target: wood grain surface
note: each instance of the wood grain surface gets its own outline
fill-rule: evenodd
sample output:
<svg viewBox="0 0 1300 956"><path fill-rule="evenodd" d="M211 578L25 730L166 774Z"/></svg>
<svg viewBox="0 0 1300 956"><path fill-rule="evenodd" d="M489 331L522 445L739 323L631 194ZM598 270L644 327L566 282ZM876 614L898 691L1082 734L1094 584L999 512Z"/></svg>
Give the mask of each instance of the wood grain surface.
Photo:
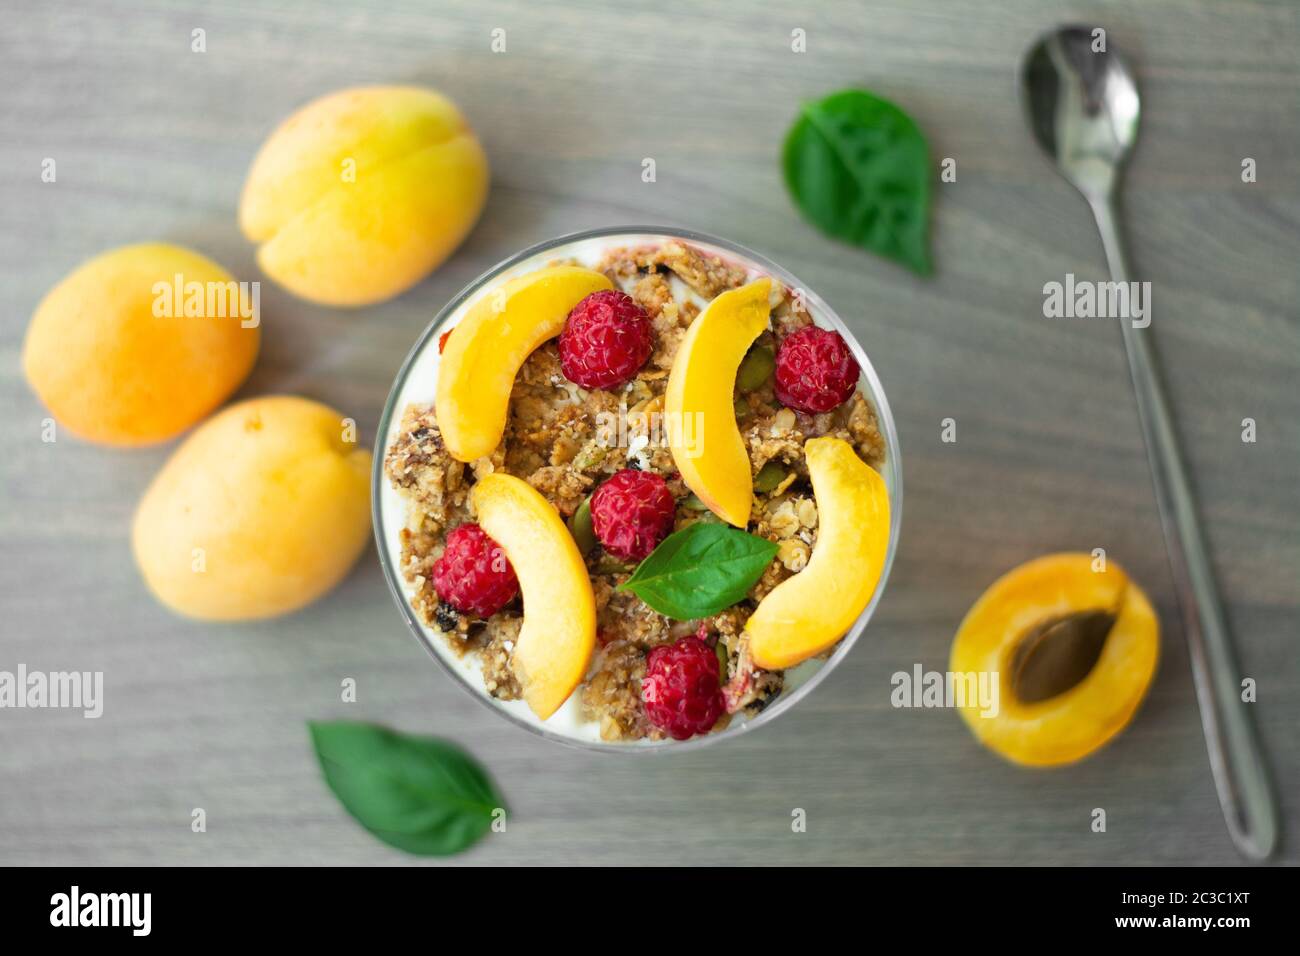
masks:
<svg viewBox="0 0 1300 956"><path fill-rule="evenodd" d="M0 1L0 443L1 668L103 670L106 711L97 721L66 710L0 710L0 863L375 864L414 862L365 835L325 790L305 735L308 718L362 718L459 740L487 765L511 803L510 823L459 863L1235 863L1215 797L1118 331L1110 322L1042 318L1042 284L1057 278L1102 278L1105 262L1085 205L1034 150L1014 90L1019 53L1039 31L1063 21L1100 22L1136 66L1144 96L1141 140L1126 182L1126 222L1138 276L1154 283L1154 333L1196 484L1243 672L1259 681L1255 710L1290 830L1300 809L1300 422L1299 418L1300 75L1294 2L1055 3L1042 0L609 4L400 0L22 3ZM241 182L258 143L295 106L352 83L430 83L460 103L487 146L495 180L484 217L462 249L437 273L395 301L353 312L313 307L263 283L264 353L243 395L290 391L330 402L373 431L398 363L437 309L472 276L530 243L581 228L624 223L672 224L727 236L778 260L826 298L858 333L882 378L900 427L906 488L901 550L879 613L851 656L807 701L755 736L694 754L637 759L586 754L540 741L500 719L452 685L405 630L370 549L346 583L319 604L283 620L220 627L178 620L150 600L131 562L127 533L134 504L170 448L123 452L40 438L44 412L21 378L23 328L42 294L77 263L108 247L155 238L189 244L249 279L261 278L234 216ZM956 624L983 588L1013 564L1052 550L1104 547L1152 594L1164 626L1162 663L1150 697L1129 730L1091 760L1053 772L1020 771L979 748L952 711L892 709L889 675L917 664L942 670ZM936 274L930 281L823 237L799 219L780 184L777 151L802 99L861 85L902 103L928 134L935 157L956 159L957 181L936 186ZM1300 861L1294 833L1285 834L1280 860ZM357 703L339 700L344 677L358 681ZM1241 182L1242 158L1257 160L1258 182ZM57 183L40 181L43 158L57 159ZM957 420L957 442L940 441L940 420ZM1090 832L1095 807L1107 809L1107 833ZM807 811L807 833L791 833L792 809ZM208 52L190 52L191 30L202 27ZM490 51L492 29L506 30L507 52ZM1257 421L1258 442L1240 440L1245 417ZM791 52L793 29L806 30L807 53ZM657 182L640 181L645 157L656 159ZM207 833L190 830L195 807L206 810Z"/></svg>

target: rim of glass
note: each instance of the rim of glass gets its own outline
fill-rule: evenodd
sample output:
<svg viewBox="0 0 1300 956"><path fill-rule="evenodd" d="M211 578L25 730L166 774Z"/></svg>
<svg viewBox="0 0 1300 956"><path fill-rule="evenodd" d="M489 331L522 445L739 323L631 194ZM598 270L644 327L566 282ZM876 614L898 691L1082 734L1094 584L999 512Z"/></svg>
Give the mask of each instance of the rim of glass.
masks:
<svg viewBox="0 0 1300 956"><path fill-rule="evenodd" d="M390 592L412 634L452 682L498 716L532 734L572 748L603 753L658 754L691 751L749 733L775 720L810 694L850 652L871 619L885 591L897 551L902 520L903 488L901 453L896 426L879 377L857 338L829 305L791 273L765 257L737 243L701 232L674 227L629 225L600 227L569 233L531 245L496 264L473 279L444 305L417 339L398 370L377 426L372 468L371 493L372 523L380 562ZM871 401L887 447L885 467L890 497L890 536L880 580L870 601L820 668L789 694L782 693L775 702L756 716L715 733L652 746L577 739L527 721L496 705L481 686L473 687L466 676L445 663L411 606L398 568L390 561L381 497L387 439L399 398L416 361L452 314L487 283L505 271L529 259L559 247L591 239L619 236L672 239L718 247L779 279L789 288L801 289L815 316L825 320L843 336L858 362L869 387Z"/></svg>

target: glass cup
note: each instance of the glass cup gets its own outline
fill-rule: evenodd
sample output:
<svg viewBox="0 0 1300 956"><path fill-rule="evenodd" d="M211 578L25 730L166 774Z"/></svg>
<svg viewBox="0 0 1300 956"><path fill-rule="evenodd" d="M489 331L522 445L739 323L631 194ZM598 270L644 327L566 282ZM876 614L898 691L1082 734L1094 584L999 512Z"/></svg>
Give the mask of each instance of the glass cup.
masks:
<svg viewBox="0 0 1300 956"><path fill-rule="evenodd" d="M834 311L803 283L778 265L735 243L692 231L664 227L628 226L589 230L560 237L529 247L486 271L458 293L425 329L400 367L378 424L372 481L373 520L380 561L394 599L414 636L455 682L503 717L540 737L589 750L646 754L697 749L748 733L775 720L809 694L847 656L872 617L884 591L897 550L902 518L902 473L897 431L881 383L861 344ZM470 305L491 287L559 259L573 258L592 265L606 248L649 244L676 240L743 267L758 275L768 275L799 291L816 325L839 332L851 349L861 369L860 388L875 411L887 453L882 472L890 497L890 535L881 577L873 597L828 658L810 660L786 670L784 690L760 713L749 719L737 714L725 729L685 740L610 742L600 740L594 722L578 723L573 698L547 722L539 721L522 701L500 701L487 694L473 654L459 659L445 644L445 638L419 621L410 604L411 591L400 571L400 532L407 520L407 501L392 489L383 471L384 455L395 437L406 405L432 402L436 389L440 337L460 320Z"/></svg>

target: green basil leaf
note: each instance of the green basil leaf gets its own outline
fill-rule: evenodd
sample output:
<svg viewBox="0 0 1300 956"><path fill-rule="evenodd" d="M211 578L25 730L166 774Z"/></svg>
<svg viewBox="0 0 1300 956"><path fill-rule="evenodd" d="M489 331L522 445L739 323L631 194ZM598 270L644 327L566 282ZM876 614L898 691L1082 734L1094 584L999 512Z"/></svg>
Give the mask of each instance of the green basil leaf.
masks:
<svg viewBox="0 0 1300 956"><path fill-rule="evenodd" d="M711 616L742 600L761 576L777 552L777 544L727 525L699 522L670 535L638 566L630 578L619 586L619 590L630 590L656 611L674 619L689 620Z"/></svg>
<svg viewBox="0 0 1300 956"><path fill-rule="evenodd" d="M368 723L340 722L308 722L313 744L327 784L348 812L371 834L392 846L417 855L445 856L461 852L483 836L492 825L494 811L505 806L482 767L454 744L433 738L410 736Z"/></svg>
<svg viewBox="0 0 1300 956"><path fill-rule="evenodd" d="M844 90L803 106L800 115L788 133L782 156L786 185L804 216L827 234L895 260L925 276L931 272L928 237L931 172L928 147L924 136L910 116L893 104L862 90Z"/></svg>

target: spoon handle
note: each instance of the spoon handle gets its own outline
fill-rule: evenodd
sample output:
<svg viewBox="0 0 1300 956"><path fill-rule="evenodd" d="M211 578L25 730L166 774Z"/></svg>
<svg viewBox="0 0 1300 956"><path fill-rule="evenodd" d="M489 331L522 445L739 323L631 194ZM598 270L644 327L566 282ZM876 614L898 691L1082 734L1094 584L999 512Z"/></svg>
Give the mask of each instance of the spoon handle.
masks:
<svg viewBox="0 0 1300 956"><path fill-rule="evenodd" d="M1136 328L1131 321L1120 321L1174 583L1182 615L1210 764L1230 835L1242 855L1260 861L1273 853L1279 833L1278 811L1268 775L1265 759L1245 704L1240 698L1240 675L1196 512L1195 501L1182 459L1173 422L1144 328ZM1129 270L1113 196L1090 201L1100 232L1113 281L1129 282Z"/></svg>

